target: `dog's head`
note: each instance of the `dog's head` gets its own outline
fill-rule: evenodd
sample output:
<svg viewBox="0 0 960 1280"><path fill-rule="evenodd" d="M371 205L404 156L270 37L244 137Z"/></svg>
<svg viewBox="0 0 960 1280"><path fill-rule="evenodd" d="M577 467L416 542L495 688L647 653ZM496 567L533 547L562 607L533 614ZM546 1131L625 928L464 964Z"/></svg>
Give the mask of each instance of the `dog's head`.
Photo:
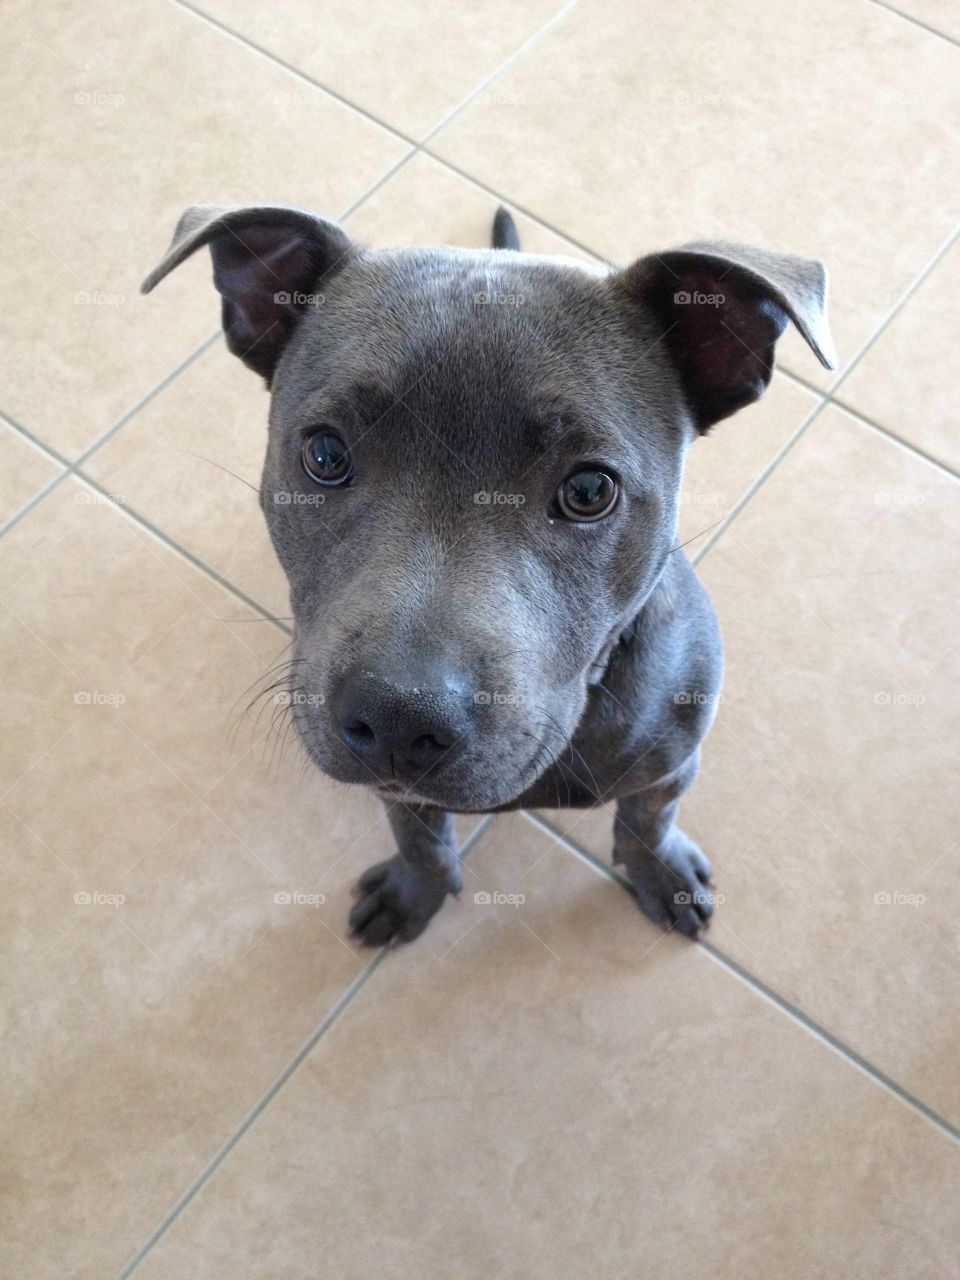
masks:
<svg viewBox="0 0 960 1280"><path fill-rule="evenodd" d="M147 291L197 248L210 246L228 346L271 387L270 428L260 499L274 545L289 580L295 626L293 712L309 755L330 775L460 811L506 805L529 786L570 738L616 640L652 591L676 542L677 503L685 448L701 432L762 394L771 378L775 343L791 319L826 367L833 363L824 314L826 275L818 262L725 244L698 244L643 258L621 272L593 271L573 262L502 251L436 248L373 253L354 245L339 226L295 208L197 208L185 213L168 256L143 285Z"/></svg>

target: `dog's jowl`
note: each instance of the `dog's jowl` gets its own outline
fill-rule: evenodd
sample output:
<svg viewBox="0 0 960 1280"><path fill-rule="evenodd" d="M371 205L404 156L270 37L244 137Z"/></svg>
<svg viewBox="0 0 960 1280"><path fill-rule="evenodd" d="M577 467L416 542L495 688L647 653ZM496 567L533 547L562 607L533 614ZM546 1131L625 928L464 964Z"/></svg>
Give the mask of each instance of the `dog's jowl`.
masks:
<svg viewBox="0 0 960 1280"><path fill-rule="evenodd" d="M624 270L591 269L572 261L523 254L510 215L497 212L493 250L425 248L377 252L358 246L335 224L300 209L194 207L183 216L169 254L143 285L147 292L197 248L210 248L228 347L271 388L269 438L260 496L270 535L288 579L295 626L291 707L304 748L327 775L376 789L386 804L399 852L362 876L350 924L369 945L415 938L461 881L451 815L528 806L587 805L617 799L612 849L650 918L695 937L713 911L711 864L674 822L679 800L696 776L700 743L711 725L722 674L722 649L713 607L676 539L678 497L685 451L697 436L761 395L770 381L776 342L791 320L826 368L834 363L825 317L826 273L819 262L727 243L702 242L643 257Z"/></svg>

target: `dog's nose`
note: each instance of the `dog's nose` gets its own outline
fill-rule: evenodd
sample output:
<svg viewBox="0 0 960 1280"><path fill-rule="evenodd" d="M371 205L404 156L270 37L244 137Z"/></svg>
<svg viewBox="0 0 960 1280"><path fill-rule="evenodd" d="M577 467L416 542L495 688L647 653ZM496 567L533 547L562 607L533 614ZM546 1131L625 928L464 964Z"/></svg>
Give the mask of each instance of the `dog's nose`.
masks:
<svg viewBox="0 0 960 1280"><path fill-rule="evenodd" d="M386 679L368 671L348 674L340 683L332 705L341 739L350 750L380 776L416 778L450 758L467 730L470 701L462 685L455 679L437 672L425 673L395 681Z"/></svg>

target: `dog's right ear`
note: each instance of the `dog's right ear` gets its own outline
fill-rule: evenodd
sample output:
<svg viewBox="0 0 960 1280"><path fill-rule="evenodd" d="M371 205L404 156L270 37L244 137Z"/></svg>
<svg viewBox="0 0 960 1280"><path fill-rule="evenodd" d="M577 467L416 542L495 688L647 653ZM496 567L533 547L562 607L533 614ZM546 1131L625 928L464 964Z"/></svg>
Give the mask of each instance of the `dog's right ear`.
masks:
<svg viewBox="0 0 960 1280"><path fill-rule="evenodd" d="M270 383L278 360L306 307L317 304L322 281L340 268L358 251L339 226L307 211L285 207L248 207L192 206L181 216L168 254L144 282L140 291L147 294L172 270L203 245L209 245L213 261L213 281L222 298L222 322L229 349Z"/></svg>
<svg viewBox="0 0 960 1280"><path fill-rule="evenodd" d="M827 276L825 265L816 260L731 243L704 241L642 258L610 278L635 303L641 303L653 313L662 342L679 374L696 427L701 433L763 394L773 376L775 344L791 321L825 368L834 369L837 363L826 318Z"/></svg>

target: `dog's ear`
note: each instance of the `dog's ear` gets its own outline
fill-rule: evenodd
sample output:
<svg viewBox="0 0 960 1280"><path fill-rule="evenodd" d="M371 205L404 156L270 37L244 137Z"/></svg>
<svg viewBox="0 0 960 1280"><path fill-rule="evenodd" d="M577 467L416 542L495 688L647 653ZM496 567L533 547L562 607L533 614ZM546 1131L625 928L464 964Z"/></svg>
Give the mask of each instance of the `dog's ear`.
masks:
<svg viewBox="0 0 960 1280"><path fill-rule="evenodd" d="M213 281L222 298L222 322L229 349L269 382L280 356L306 306L318 303L321 281L346 263L356 249L340 227L305 210L283 207L248 207L192 206L181 216L168 255L144 281L141 291L147 293L197 249L209 244L213 262Z"/></svg>
<svg viewBox="0 0 960 1280"><path fill-rule="evenodd" d="M614 285L654 312L664 343L678 372L699 432L706 432L712 424L762 396L772 376L775 344L791 320L825 368L836 368L836 359L826 319L827 274L824 265L818 261L724 242L697 242L662 254L646 256L612 277Z"/></svg>

